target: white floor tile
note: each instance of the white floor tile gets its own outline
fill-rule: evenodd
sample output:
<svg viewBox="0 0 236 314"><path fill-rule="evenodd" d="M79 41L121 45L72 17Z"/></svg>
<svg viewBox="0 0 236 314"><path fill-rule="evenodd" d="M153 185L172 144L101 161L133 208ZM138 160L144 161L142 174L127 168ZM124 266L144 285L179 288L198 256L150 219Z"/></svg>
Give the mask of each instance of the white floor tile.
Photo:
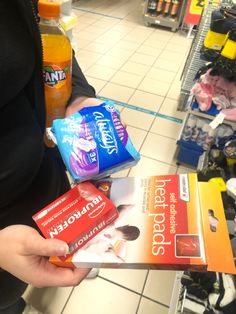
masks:
<svg viewBox="0 0 236 314"><path fill-rule="evenodd" d="M98 277L96 279L84 280L73 292L63 312L63 314L77 314L81 313L86 314L119 314L121 313L132 314L136 313L137 308L139 300L139 295L136 294Z"/></svg>
<svg viewBox="0 0 236 314"><path fill-rule="evenodd" d="M173 288L176 272L174 271L151 270L148 275L148 277L143 294L143 295L153 299L168 306L169 306Z"/></svg>
<svg viewBox="0 0 236 314"><path fill-rule="evenodd" d="M125 40L121 40L114 46L117 47L127 50L132 51L134 52L140 45L140 44L133 42Z"/></svg>
<svg viewBox="0 0 236 314"><path fill-rule="evenodd" d="M173 84L172 85L168 92L167 97L170 98L177 100L179 99L181 87L181 82L177 82L177 81Z"/></svg>
<svg viewBox="0 0 236 314"><path fill-rule="evenodd" d="M95 64L89 68L85 73L87 75L91 77L92 77L103 80L107 81L115 74L117 70L111 67L104 66L97 64Z"/></svg>
<svg viewBox="0 0 236 314"><path fill-rule="evenodd" d="M135 88L139 85L142 79L142 76L126 72L122 71L117 71L115 75L111 78L111 82L126 86L128 87Z"/></svg>
<svg viewBox="0 0 236 314"><path fill-rule="evenodd" d="M61 287L55 288L57 287L44 288L40 289L29 286L23 296L26 301L30 304L31 304L39 311L46 314L56 314L61 313L63 308L69 297L72 290L72 287L60 288Z"/></svg>
<svg viewBox="0 0 236 314"><path fill-rule="evenodd" d="M77 55L77 59L79 63L81 59L85 60L89 60L94 63L101 57L102 57L103 54L96 52L92 52L85 49L81 49L78 53Z"/></svg>
<svg viewBox="0 0 236 314"><path fill-rule="evenodd" d="M86 28L86 31L93 33L91 34L96 34L98 36L105 34L109 29L109 27L106 28L98 26L96 21L94 24L90 25Z"/></svg>
<svg viewBox="0 0 236 314"><path fill-rule="evenodd" d="M137 50L138 54L139 53L150 55L156 57L158 57L160 54L162 50L161 48L157 48L144 44L140 46Z"/></svg>
<svg viewBox="0 0 236 314"><path fill-rule="evenodd" d="M164 49L167 44L167 42L159 39L155 39L148 37L150 38L147 38L143 44L146 45L159 49Z"/></svg>
<svg viewBox="0 0 236 314"><path fill-rule="evenodd" d="M167 93L170 87L170 83L163 82L160 80L155 80L151 78L145 77L143 81L141 83L138 88L140 90L158 95L162 96L166 96Z"/></svg>
<svg viewBox="0 0 236 314"><path fill-rule="evenodd" d="M118 100L122 102L127 102L129 98L130 98L134 91L134 89L119 85L117 84L109 83L99 92L100 96L103 96L114 100Z"/></svg>
<svg viewBox="0 0 236 314"><path fill-rule="evenodd" d="M110 51L110 49L109 45L106 45L101 43L95 42L91 42L90 44L86 46L86 50L99 53L103 54L107 52L109 49Z"/></svg>
<svg viewBox="0 0 236 314"><path fill-rule="evenodd" d="M164 99L164 97L157 95L145 92L138 90L135 91L135 92L129 100L129 104L139 107L143 108L156 112L158 111L162 104Z"/></svg>
<svg viewBox="0 0 236 314"><path fill-rule="evenodd" d="M129 61L138 63L150 66L153 64L156 58L155 56L151 55L149 55L141 53L134 53L129 59Z"/></svg>
<svg viewBox="0 0 236 314"><path fill-rule="evenodd" d="M133 127L129 125L127 127L127 131L135 148L138 150L140 149L147 134L147 132L143 130ZM123 111L122 113L122 120L123 118Z"/></svg>
<svg viewBox="0 0 236 314"><path fill-rule="evenodd" d="M141 157L141 158L137 165L131 169L130 174L129 172L129 177L140 176L151 176L158 175L175 174L177 169L177 168L168 164L149 158L142 156Z"/></svg>
<svg viewBox="0 0 236 314"><path fill-rule="evenodd" d="M159 41L168 43L172 37L173 39L173 33L171 32L167 29L162 29L164 30L158 29L157 28L153 34L147 39L152 40L157 42Z"/></svg>
<svg viewBox="0 0 236 314"><path fill-rule="evenodd" d="M110 67L113 68L118 69L127 61L127 57L122 57L122 56L118 59L117 57L110 55L109 54L109 50L108 53L102 56L97 62L97 64L104 66Z"/></svg>
<svg viewBox="0 0 236 314"><path fill-rule="evenodd" d="M182 125L178 123L174 122L170 120L165 119L158 117L157 117L154 122L150 130L152 132L161 135L169 137L174 139L178 139L181 129Z"/></svg>
<svg viewBox="0 0 236 314"><path fill-rule="evenodd" d="M143 76L147 73L150 68L150 66L141 64L135 62L127 61L121 68L121 70L127 72L138 75Z"/></svg>
<svg viewBox="0 0 236 314"><path fill-rule="evenodd" d="M183 61L184 57L182 53L178 53L171 51L165 49L160 55L160 59L168 60L173 61L173 60L178 63L181 63Z"/></svg>
<svg viewBox="0 0 236 314"><path fill-rule="evenodd" d="M173 60L168 60L158 57L154 64L154 68L155 67L170 71L177 73L180 67L181 63L182 62L177 62L177 63Z"/></svg>
<svg viewBox="0 0 236 314"><path fill-rule="evenodd" d="M133 54L133 52L125 49L120 48L116 46L112 47L109 51L109 55L114 56L118 58L120 58L120 56L128 58Z"/></svg>
<svg viewBox="0 0 236 314"><path fill-rule="evenodd" d="M141 154L147 157L149 157L165 163L167 163L175 166L176 164L175 156L176 150L176 140L172 139L166 137L151 133L149 133L140 151Z"/></svg>
<svg viewBox="0 0 236 314"><path fill-rule="evenodd" d="M87 74L86 76L87 81L88 79L89 84L93 86L95 89L97 94L99 93L101 89L105 86L107 82L103 80L98 79L91 77L90 78Z"/></svg>
<svg viewBox="0 0 236 314"><path fill-rule="evenodd" d="M88 40L86 41L90 40L91 42L97 39L97 35L87 31L86 30L87 29L82 30L77 34L76 39L79 43L80 41L83 42L83 40Z"/></svg>
<svg viewBox="0 0 236 314"><path fill-rule="evenodd" d="M168 314L168 308L161 305L148 299L144 297L142 297L137 314Z"/></svg>
<svg viewBox="0 0 236 314"><path fill-rule="evenodd" d="M122 112L122 116L125 122L129 125L135 127L140 128L144 130L149 130L150 126L154 120L156 118L152 115L148 114L138 111L131 109L125 108Z"/></svg>
<svg viewBox="0 0 236 314"><path fill-rule="evenodd" d="M122 23L119 23L111 27L111 31L112 30L119 32L123 34L127 34L133 30L135 26L132 23L132 27L131 25L125 25L125 24L121 22Z"/></svg>
<svg viewBox="0 0 236 314"><path fill-rule="evenodd" d="M107 279L115 283L117 283L139 293L141 293L144 286L145 281L147 274L147 270L124 269L100 269L99 276Z"/></svg>
<svg viewBox="0 0 236 314"><path fill-rule="evenodd" d="M158 68L152 67L146 75L149 78L157 80L168 83L171 83L174 79L176 74L174 72L168 71Z"/></svg>
<svg viewBox="0 0 236 314"><path fill-rule="evenodd" d="M160 107L159 113L180 119L184 120L186 113L177 110L178 104L178 99L166 98L168 97L166 97L162 104L161 109Z"/></svg>
<svg viewBox="0 0 236 314"><path fill-rule="evenodd" d="M179 53L177 54L181 53L185 53L188 52L189 48L188 46L184 45L178 45L174 43L171 41L166 45L165 49L171 51Z"/></svg>

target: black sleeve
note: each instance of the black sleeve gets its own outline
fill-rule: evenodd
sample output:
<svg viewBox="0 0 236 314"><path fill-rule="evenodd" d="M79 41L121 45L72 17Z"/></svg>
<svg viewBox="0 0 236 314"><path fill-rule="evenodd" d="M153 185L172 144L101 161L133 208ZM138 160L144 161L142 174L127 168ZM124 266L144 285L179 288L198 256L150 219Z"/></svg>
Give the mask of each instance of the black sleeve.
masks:
<svg viewBox="0 0 236 314"><path fill-rule="evenodd" d="M72 102L75 98L82 96L92 97L96 97L96 93L94 88L89 84L84 75L82 72L81 68L79 66L75 57L74 51L73 50L72 67L72 94L68 104Z"/></svg>

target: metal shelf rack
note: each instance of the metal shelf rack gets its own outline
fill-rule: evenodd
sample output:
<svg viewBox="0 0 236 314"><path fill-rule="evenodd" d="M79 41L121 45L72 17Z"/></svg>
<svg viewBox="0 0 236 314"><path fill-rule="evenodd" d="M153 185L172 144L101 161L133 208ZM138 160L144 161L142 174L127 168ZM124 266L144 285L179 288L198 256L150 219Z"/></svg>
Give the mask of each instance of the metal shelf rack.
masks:
<svg viewBox="0 0 236 314"><path fill-rule="evenodd" d="M222 0L224 1L216 0L210 0L206 2L204 7L202 17L197 31L190 50L187 58L185 64L182 74L181 80L182 80L181 86L181 90L178 105L178 110L183 111L187 109L186 107L189 95L194 83L194 79L197 72L206 62L200 58L200 50L202 46L210 26L212 12L218 8L222 5L232 4L232 1Z"/></svg>
<svg viewBox="0 0 236 314"><path fill-rule="evenodd" d="M157 25L169 28L171 28L172 31L176 31L179 27L183 20L184 15L187 4L187 0L182 0L181 5L181 6L176 17L172 17L168 15L167 16L161 15L163 14L155 15L149 14L148 10L148 6L149 0L145 0L143 18L144 18L144 22L146 26Z"/></svg>

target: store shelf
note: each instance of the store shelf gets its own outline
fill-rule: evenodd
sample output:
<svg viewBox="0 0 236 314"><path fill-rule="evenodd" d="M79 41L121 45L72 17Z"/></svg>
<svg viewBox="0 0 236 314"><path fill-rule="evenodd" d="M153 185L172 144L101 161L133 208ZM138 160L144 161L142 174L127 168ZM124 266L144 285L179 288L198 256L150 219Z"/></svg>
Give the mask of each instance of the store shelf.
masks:
<svg viewBox="0 0 236 314"><path fill-rule="evenodd" d="M233 2L229 0L221 0L223 1L215 0L209 0L205 5L203 11L202 17L199 25L194 39L187 58L185 63L181 78L181 95L184 96L179 98L178 110L184 111L186 106L186 102L194 84L194 79L197 72L200 68L206 64L205 60L201 59L201 55L200 50L203 45L206 36L210 26L212 12L217 9L222 5L227 5Z"/></svg>
<svg viewBox="0 0 236 314"><path fill-rule="evenodd" d="M173 31L176 31L179 27L182 22L187 4L187 0L185 0L181 1L181 3L180 7L176 16L174 17L169 14L164 14L163 10L161 14L155 13L149 13L148 5L150 0L146 0L145 2L143 16L144 20L144 24L147 26L155 25L157 26L161 26L169 28ZM163 7L164 5L165 1L164 3L163 1Z"/></svg>
<svg viewBox="0 0 236 314"><path fill-rule="evenodd" d="M166 27L171 28L172 31L176 31L178 29L179 25L179 21L177 18L165 17L164 17L161 15L154 16L147 13L144 16L144 21L146 26L154 25L160 25Z"/></svg>
<svg viewBox="0 0 236 314"><path fill-rule="evenodd" d="M181 308L181 304L180 295L182 294L180 294L182 287L181 280L183 273L182 271L177 271L179 272L176 272L175 280L172 292L172 295L169 309L168 314L175 314L179 313L179 308Z"/></svg>
<svg viewBox="0 0 236 314"><path fill-rule="evenodd" d="M200 117L201 117L205 119L214 120L215 118L215 116L210 115L203 112L201 112L197 110L191 110L190 108L189 113ZM222 123L230 126L235 130L236 130L236 122L233 122L229 120L225 119Z"/></svg>

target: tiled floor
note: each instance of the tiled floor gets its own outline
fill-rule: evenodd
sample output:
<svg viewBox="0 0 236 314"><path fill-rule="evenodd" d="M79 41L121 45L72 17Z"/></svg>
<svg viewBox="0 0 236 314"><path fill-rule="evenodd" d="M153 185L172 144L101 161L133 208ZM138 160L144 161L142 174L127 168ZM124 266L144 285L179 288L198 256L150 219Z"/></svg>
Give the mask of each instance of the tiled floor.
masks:
<svg viewBox="0 0 236 314"><path fill-rule="evenodd" d="M139 0L82 0L74 4L74 11L78 17L78 25L74 32L74 39L77 59L89 82L96 88L98 95L118 101L122 116L128 127L128 131L136 148L140 150L142 157L138 165L132 169L123 171L116 175L126 176L164 174L189 171L188 168L178 167L175 160L176 140L181 128L181 121L184 117L183 113L176 111L178 97L180 90L180 75L191 41L183 34L173 33L167 29L144 27L142 19L143 1ZM45 314L121 314L164 314L168 312L175 274L174 271L162 271L102 269L96 279L86 279L77 288L57 288L35 289L31 287L27 290L26 298Z"/></svg>

